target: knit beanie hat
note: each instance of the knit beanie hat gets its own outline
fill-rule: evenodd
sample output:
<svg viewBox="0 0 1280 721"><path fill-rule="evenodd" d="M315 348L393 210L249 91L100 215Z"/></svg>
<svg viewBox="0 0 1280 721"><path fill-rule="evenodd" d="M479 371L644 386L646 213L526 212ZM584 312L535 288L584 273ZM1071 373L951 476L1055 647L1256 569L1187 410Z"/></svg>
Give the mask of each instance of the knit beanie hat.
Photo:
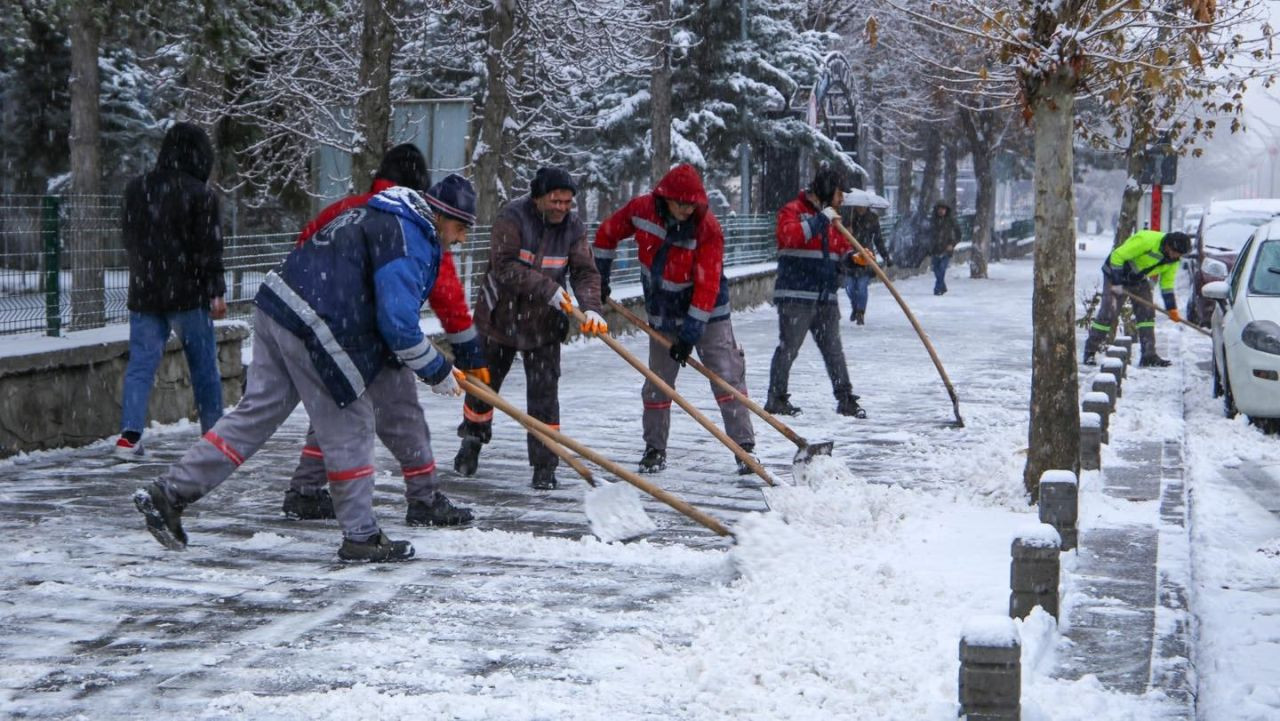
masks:
<svg viewBox="0 0 1280 721"><path fill-rule="evenodd" d="M427 203L438 212L461 221L470 226L474 225L476 218L476 193L471 182L459 174L450 174L427 190L424 197Z"/></svg>
<svg viewBox="0 0 1280 721"><path fill-rule="evenodd" d="M530 186L530 196L534 198L540 197L554 190L565 189L576 195L576 186L568 171L552 166L545 166L538 169Z"/></svg>

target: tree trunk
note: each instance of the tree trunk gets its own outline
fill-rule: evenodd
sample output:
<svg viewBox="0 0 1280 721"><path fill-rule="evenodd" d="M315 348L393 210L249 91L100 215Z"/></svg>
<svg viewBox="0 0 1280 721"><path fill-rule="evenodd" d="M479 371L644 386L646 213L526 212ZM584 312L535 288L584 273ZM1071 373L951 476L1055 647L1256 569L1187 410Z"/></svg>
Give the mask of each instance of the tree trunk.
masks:
<svg viewBox="0 0 1280 721"><path fill-rule="evenodd" d="M670 0L654 0L654 11L653 20L657 25L653 37L656 55L652 72L650 88L651 100L651 140L652 148L650 176L654 186L671 168L671 74L670 29L667 23L670 17Z"/></svg>
<svg viewBox="0 0 1280 721"><path fill-rule="evenodd" d="M991 244L995 216L996 182L994 174L992 152L986 133L982 132L988 124L980 111L961 109L959 113L972 156L976 183L976 202L972 241L973 247L970 263L971 278L987 278Z"/></svg>
<svg viewBox="0 0 1280 721"><path fill-rule="evenodd" d="M925 146L925 162L921 180L920 193L917 205L918 211L922 216L932 212L932 206L939 200L938 184L941 167L941 139L939 133L931 128L926 131Z"/></svg>
<svg viewBox="0 0 1280 721"><path fill-rule="evenodd" d="M477 200L478 223L490 224L504 201L505 186L501 181L504 151L504 125L509 109L509 99L506 87L507 74L503 54L504 48L514 33L514 0L496 0L484 12L485 23L489 28L485 60L486 66L486 86L480 137L473 154Z"/></svg>
<svg viewBox="0 0 1280 721"><path fill-rule="evenodd" d="M943 147L942 194L942 201L952 208L953 214L958 213L957 195L958 171L958 150L956 141L948 140Z"/></svg>
<svg viewBox="0 0 1280 721"><path fill-rule="evenodd" d="M882 130L879 126L878 118L874 121L874 128L873 132L874 142L872 153L872 167L874 190L880 197L885 197L885 157Z"/></svg>
<svg viewBox="0 0 1280 721"><path fill-rule="evenodd" d="M1139 123L1135 121L1127 151L1126 167L1127 173L1127 182L1123 192L1119 215L1113 239L1113 247L1119 246L1139 228L1138 214L1140 202L1144 195L1143 187L1137 182L1143 168L1145 139L1138 131Z"/></svg>
<svg viewBox="0 0 1280 721"><path fill-rule="evenodd" d="M1073 179L1073 138L1074 96L1069 81L1059 77L1046 78L1031 103L1034 116L1035 171L1035 241L1033 304L1033 347L1028 455L1023 479L1031 502L1038 501L1038 481L1043 471L1057 469L1079 471L1079 418L1075 315L1075 245Z"/></svg>
<svg viewBox="0 0 1280 721"><path fill-rule="evenodd" d="M898 195L896 205L896 211L899 222L905 221L911 214L913 179L913 159L908 149L903 143L899 145L900 158L898 164Z"/></svg>
<svg viewBox="0 0 1280 721"><path fill-rule="evenodd" d="M351 179L353 192L362 192L370 186L387 146L391 114L390 83L392 54L397 40L391 14L395 11L397 0L363 0L363 23L361 35L361 59L359 71L360 96L357 101L354 123L359 132L352 155Z"/></svg>
<svg viewBox="0 0 1280 721"><path fill-rule="evenodd" d="M71 39L71 73L69 84L71 119L70 141L71 173L70 223L67 260L72 269L71 312L70 330L101 327L105 324L102 234L105 225L118 214L118 206L105 207L100 188L100 126L98 61L100 29L92 0L79 0L72 6Z"/></svg>

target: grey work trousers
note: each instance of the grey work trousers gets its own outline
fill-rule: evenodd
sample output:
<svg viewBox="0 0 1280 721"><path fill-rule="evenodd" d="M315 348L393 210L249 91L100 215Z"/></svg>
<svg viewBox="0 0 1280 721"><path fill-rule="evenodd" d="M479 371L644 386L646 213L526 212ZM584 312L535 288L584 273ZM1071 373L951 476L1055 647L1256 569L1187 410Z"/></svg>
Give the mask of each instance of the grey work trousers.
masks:
<svg viewBox="0 0 1280 721"><path fill-rule="evenodd" d="M709 322L696 347L698 360L745 395L747 391L745 380L745 359L743 351L736 342L730 320ZM671 399L647 378L642 388L643 414L643 435L646 446L666 450L670 427L670 413ZM754 446L754 433L748 409L733 396L712 383L711 388L719 406L726 434L740 446ZM660 378L674 388L681 365L670 357L669 350L651 337L649 345L648 367Z"/></svg>
<svg viewBox="0 0 1280 721"><path fill-rule="evenodd" d="M418 396L418 376L406 366L385 367L367 387L365 395L372 404L376 435L400 465L406 486L405 496L408 501L432 502L439 486L429 429ZM290 482L290 488L306 495L313 495L327 484L323 453L312 425L308 430L304 447Z"/></svg>
<svg viewBox="0 0 1280 721"><path fill-rule="evenodd" d="M777 304L779 323L779 342L772 359L770 373L769 399L781 399L788 395L789 377L792 366L806 335L812 334L821 354L837 401L852 394L852 390L840 335L840 312L837 302L813 303L801 303L786 302Z"/></svg>
<svg viewBox="0 0 1280 721"><path fill-rule="evenodd" d="M1151 285L1145 282L1134 285L1114 285L1105 276L1099 304L1087 336L1084 350L1086 354L1099 352L1104 341L1111 336L1114 324L1124 303L1130 301L1129 297L1123 294L1125 290L1148 303L1153 303ZM1150 356L1156 354L1155 335L1155 311L1148 305L1136 302L1131 302L1135 327L1139 338L1141 356Z"/></svg>
<svg viewBox="0 0 1280 721"><path fill-rule="evenodd" d="M372 508L374 411L366 394L342 409L335 403L312 363L305 344L258 308L254 313L255 340L245 394L234 410L227 414L156 481L172 503L191 504L221 484L238 467L260 449L301 402L310 416L324 459L338 521L346 538L362 542L380 533Z"/></svg>

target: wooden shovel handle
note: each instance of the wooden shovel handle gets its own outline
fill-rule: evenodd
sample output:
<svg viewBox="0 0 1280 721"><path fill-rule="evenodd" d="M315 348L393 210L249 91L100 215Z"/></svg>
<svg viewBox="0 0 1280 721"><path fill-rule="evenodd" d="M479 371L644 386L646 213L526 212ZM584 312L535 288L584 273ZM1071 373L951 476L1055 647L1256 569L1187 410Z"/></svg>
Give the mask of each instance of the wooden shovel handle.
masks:
<svg viewBox="0 0 1280 721"><path fill-rule="evenodd" d="M1172 320L1172 317L1167 310L1156 305L1120 286L1121 291L1134 301L1163 314ZM1195 324L1186 322L1181 320L1176 320L1175 322L1185 325L1208 337L1212 338L1212 333L1202 328Z"/></svg>
<svg viewBox="0 0 1280 721"><path fill-rule="evenodd" d="M947 374L936 351L924 330L898 291L875 260L840 221L836 219L833 223L852 245L855 251L868 259L868 264L895 299L925 346L945 386L953 404L954 415L959 426L964 426L959 410L958 395Z"/></svg>
<svg viewBox="0 0 1280 721"><path fill-rule="evenodd" d="M606 333L598 336L611 348L675 402L709 432L731 450L738 459L742 461L771 487L776 484L757 460L678 393L667 383L631 353L614 338ZM585 322L586 318L579 308L573 307L573 313L578 322Z"/></svg>
<svg viewBox="0 0 1280 721"><path fill-rule="evenodd" d="M546 437L596 464L721 536L733 536L732 532L717 520L676 496L646 481L635 474L515 407L509 403L486 385L469 378L465 378L459 383L464 390L476 396L510 416L541 439Z"/></svg>
<svg viewBox="0 0 1280 721"><path fill-rule="evenodd" d="M807 447L808 442L792 429L784 424L772 414L766 411L755 402L719 375L712 371L699 361L689 357L688 364L706 377L718 387L734 396L737 400L787 438L801 448ZM663 347L670 348L672 341L654 328L639 316L615 300L611 298L607 300L610 307L638 328L646 333Z"/></svg>

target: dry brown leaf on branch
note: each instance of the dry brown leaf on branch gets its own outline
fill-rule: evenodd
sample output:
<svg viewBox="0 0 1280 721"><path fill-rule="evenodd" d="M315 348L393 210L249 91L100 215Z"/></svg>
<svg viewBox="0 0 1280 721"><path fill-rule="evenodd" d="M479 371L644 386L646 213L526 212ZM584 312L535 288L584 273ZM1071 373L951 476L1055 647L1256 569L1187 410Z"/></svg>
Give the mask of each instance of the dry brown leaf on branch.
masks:
<svg viewBox="0 0 1280 721"><path fill-rule="evenodd" d="M878 42L878 24L874 16L869 16L866 22L865 30L868 44L872 47L876 46Z"/></svg>

